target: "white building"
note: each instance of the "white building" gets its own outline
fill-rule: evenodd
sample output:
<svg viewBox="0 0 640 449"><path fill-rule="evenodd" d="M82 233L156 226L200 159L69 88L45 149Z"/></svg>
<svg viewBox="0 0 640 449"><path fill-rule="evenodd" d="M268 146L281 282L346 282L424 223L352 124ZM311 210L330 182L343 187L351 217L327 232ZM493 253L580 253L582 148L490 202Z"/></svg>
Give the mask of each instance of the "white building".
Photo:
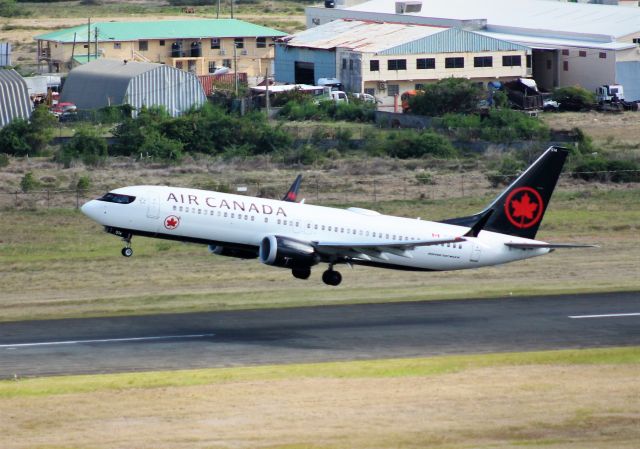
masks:
<svg viewBox="0 0 640 449"><path fill-rule="evenodd" d="M308 26L312 27L338 19L348 19L407 23L437 26L457 27L477 32L490 37L523 45L533 49L532 66L532 75L543 89L550 90L558 86L580 85L591 90L602 84L624 84L628 99L640 99L640 8L621 8L616 6L570 3L542 0L486 0L480 1L458 0L433 0L397 2L393 0L374 0L341 9L339 0L336 8L308 7L306 13ZM402 7L409 3L414 5L413 9Z"/></svg>

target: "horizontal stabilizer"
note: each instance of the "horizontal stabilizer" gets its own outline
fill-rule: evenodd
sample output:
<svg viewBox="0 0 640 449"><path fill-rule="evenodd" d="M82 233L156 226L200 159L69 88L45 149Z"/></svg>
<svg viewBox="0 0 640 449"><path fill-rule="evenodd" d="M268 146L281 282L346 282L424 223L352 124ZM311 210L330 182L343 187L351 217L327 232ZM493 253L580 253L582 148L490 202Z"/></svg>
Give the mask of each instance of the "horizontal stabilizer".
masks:
<svg viewBox="0 0 640 449"><path fill-rule="evenodd" d="M552 249L575 248L597 248L599 245L587 244L565 244L535 243L516 243L508 242L510 243L505 243L505 245L512 248L523 249L534 249L545 248Z"/></svg>

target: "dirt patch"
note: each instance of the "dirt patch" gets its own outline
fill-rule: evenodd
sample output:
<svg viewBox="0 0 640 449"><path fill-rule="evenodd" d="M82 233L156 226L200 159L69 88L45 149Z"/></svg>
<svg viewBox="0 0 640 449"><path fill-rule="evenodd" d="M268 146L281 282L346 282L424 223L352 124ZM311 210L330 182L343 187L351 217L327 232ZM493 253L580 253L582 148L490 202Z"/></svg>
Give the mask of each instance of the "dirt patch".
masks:
<svg viewBox="0 0 640 449"><path fill-rule="evenodd" d="M0 446L6 449L20 449L42 447L141 448L265 448L269 447L316 448L421 448L516 447L593 448L635 448L640 438L640 384L637 379L637 367L632 365L610 366L534 366L486 368L439 376L377 379L313 379L237 382L191 387L178 387L0 400Z"/></svg>
<svg viewBox="0 0 640 449"><path fill-rule="evenodd" d="M577 127L580 128L588 135L598 142L602 142L613 144L619 142L636 145L640 142L640 112L611 113L589 112L572 113L568 112L563 113L551 113L543 114L542 118L552 129L561 130L570 130Z"/></svg>

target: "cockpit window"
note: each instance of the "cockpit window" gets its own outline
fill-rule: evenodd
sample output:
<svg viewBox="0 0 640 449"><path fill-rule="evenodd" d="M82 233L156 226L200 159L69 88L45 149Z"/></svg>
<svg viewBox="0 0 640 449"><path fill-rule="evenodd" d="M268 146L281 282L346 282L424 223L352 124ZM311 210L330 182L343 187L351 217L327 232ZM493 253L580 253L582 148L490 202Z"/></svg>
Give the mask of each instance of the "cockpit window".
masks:
<svg viewBox="0 0 640 449"><path fill-rule="evenodd" d="M123 204L129 204L134 201L136 197L134 196L119 194L109 192L102 196L98 200L107 202Z"/></svg>

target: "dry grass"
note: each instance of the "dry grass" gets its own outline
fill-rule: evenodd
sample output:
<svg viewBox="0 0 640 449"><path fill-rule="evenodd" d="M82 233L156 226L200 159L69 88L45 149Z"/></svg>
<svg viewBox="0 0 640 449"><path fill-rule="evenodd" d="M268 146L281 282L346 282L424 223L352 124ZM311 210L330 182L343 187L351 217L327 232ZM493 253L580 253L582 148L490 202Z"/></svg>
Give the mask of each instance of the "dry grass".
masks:
<svg viewBox="0 0 640 449"><path fill-rule="evenodd" d="M561 449L636 448L640 437L640 384L637 378L637 358L622 363L574 365L561 360L551 363L536 364L537 354L530 364L499 364L426 374L371 376L361 371L356 377L328 374L308 377L296 375L294 366L287 377L244 379L230 376L211 383L150 388L130 387L51 395L6 397L0 400L0 447L7 449L45 448L190 448L353 448L484 448L549 447ZM176 372L172 374L178 382L190 372ZM338 364L346 372L357 363ZM384 366L387 362L366 362ZM527 354L514 356L526 360ZM473 356L479 361L485 356ZM410 364L430 363L417 361Z"/></svg>

